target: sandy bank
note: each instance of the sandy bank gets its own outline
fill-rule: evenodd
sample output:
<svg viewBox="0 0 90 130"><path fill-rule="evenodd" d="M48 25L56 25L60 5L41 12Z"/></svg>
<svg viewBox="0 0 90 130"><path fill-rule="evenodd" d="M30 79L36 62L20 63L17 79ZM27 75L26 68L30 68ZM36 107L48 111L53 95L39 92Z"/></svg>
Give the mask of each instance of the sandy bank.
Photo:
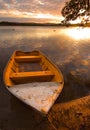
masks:
<svg viewBox="0 0 90 130"><path fill-rule="evenodd" d="M90 130L90 96L88 96L75 100L71 101L71 102L59 104L54 105L49 113L48 118L55 127L56 129L61 130Z"/></svg>

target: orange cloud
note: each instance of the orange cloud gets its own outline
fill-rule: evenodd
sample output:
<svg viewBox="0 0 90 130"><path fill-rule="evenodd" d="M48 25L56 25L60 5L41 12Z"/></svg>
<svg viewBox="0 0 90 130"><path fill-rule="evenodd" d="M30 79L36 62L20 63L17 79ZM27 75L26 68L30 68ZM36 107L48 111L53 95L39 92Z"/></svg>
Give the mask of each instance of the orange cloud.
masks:
<svg viewBox="0 0 90 130"><path fill-rule="evenodd" d="M40 19L42 21L41 19L43 19L48 22L54 20L52 21L56 21L60 22L61 17L62 19L61 14L61 10L63 3L64 5L65 0L55 0L51 1L41 0L25 0L27 1L23 0L22 1L20 0L4 0L6 1L1 0L0 3L0 17L6 17L10 18L8 17L16 18L14 17L18 18L16 17L21 18L23 18L27 20L27 18L30 19L37 19L35 20ZM9 20L8 18L7 20Z"/></svg>

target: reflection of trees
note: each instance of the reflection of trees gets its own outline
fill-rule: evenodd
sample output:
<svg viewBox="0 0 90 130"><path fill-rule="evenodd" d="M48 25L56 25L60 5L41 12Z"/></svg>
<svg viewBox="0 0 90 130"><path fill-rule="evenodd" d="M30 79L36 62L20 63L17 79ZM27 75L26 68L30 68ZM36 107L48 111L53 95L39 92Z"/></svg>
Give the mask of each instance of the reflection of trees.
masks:
<svg viewBox="0 0 90 130"><path fill-rule="evenodd" d="M68 2L66 2L64 8L63 6L62 12L61 12L63 17L66 18L61 22L66 23L67 23L71 20L75 20L79 17L80 18L82 18L82 22L87 23L90 21L90 0L71 0Z"/></svg>

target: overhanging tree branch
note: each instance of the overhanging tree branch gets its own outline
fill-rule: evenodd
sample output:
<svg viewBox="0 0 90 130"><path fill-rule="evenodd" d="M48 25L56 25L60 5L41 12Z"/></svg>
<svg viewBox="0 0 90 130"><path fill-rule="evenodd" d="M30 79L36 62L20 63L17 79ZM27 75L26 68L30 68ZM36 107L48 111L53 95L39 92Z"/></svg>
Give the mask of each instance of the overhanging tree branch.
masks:
<svg viewBox="0 0 90 130"><path fill-rule="evenodd" d="M62 10L62 12L61 12L63 17L66 18L61 22L66 23L67 23L71 20L75 20L79 17L80 19L80 17L84 19L82 20L87 23L89 20L90 22L89 17L90 19L90 0L70 0L70 1L65 3L65 5Z"/></svg>

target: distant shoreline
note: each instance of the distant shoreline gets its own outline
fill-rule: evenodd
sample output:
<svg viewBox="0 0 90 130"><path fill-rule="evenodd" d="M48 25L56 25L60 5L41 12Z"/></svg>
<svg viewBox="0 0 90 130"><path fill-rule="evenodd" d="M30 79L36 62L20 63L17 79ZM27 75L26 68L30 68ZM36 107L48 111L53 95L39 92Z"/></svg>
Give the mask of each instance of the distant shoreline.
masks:
<svg viewBox="0 0 90 130"><path fill-rule="evenodd" d="M59 24L55 23L25 23L11 22L0 22L0 26L60 26L64 27L62 26L69 27L76 27L80 26L85 27L90 27L90 23L88 24L65 24L57 23Z"/></svg>

